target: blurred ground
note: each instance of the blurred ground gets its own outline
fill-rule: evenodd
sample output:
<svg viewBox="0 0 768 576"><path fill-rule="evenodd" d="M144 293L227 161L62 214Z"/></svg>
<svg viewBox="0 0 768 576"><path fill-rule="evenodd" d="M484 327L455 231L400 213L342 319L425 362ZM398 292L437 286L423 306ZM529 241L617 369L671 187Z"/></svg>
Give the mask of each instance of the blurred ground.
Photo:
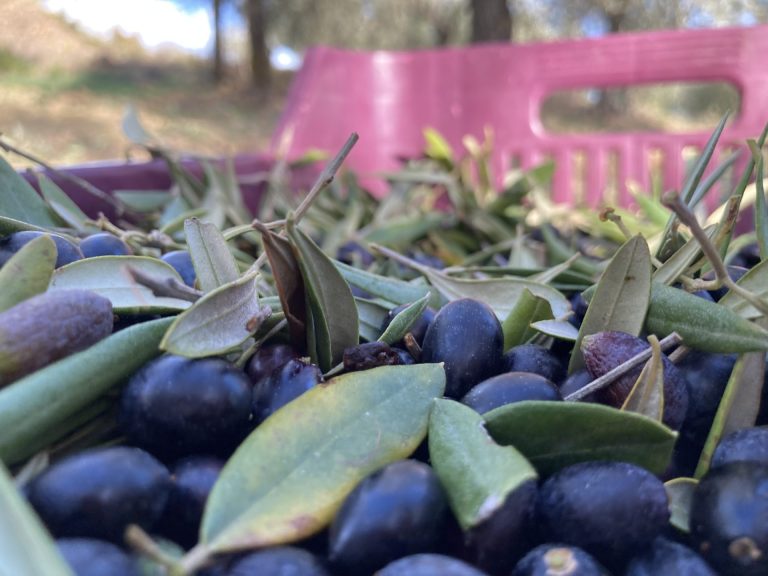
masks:
<svg viewBox="0 0 768 576"><path fill-rule="evenodd" d="M290 78L278 75L272 92L268 97L258 93L236 78L220 87L212 84L207 63L185 55L148 53L132 38L115 38L108 42L89 36L58 16L45 12L36 0L0 0L0 12L4 24L0 28L0 131L13 145L55 164L69 164L126 157L130 144L121 131L121 119L127 105L132 104L137 108L144 126L164 143L176 149L203 154L231 154L262 149L266 146L281 109ZM20 166L26 163L17 157L10 157L13 163Z"/></svg>

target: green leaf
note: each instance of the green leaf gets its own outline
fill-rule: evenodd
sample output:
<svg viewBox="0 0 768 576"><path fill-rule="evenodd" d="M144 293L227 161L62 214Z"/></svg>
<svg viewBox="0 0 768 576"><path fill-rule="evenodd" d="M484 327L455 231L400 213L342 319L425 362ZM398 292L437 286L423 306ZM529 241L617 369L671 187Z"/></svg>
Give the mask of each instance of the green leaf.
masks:
<svg viewBox="0 0 768 576"><path fill-rule="evenodd" d="M0 313L31 297L46 291L54 271L57 254L57 248L50 236L45 235L34 239L27 243L0 268Z"/></svg>
<svg viewBox="0 0 768 576"><path fill-rule="evenodd" d="M658 339L653 334L649 338L653 354L643 368L637 380L625 401L621 409L644 415L658 422L662 422L662 418L664 410L664 369L662 359L662 354Z"/></svg>
<svg viewBox="0 0 768 576"><path fill-rule="evenodd" d="M520 296L515 306L504 320L502 326L504 337L504 351L508 350L514 346L525 343L536 334L537 330L530 326L535 322L554 319L552 309L548 301L533 294L526 288Z"/></svg>
<svg viewBox="0 0 768 576"><path fill-rule="evenodd" d="M201 290L206 293L236 280L239 276L239 271L236 263L221 233L212 223L202 222L196 218L191 218L184 221L184 228L187 244Z"/></svg>
<svg viewBox="0 0 768 576"><path fill-rule="evenodd" d="M316 244L297 227L290 217L286 226L288 236L295 248L309 302L312 323L310 331L316 345L314 359L325 373L341 361L344 349L359 344L357 307L349 286L330 258L324 254ZM308 346L311 354L314 347Z"/></svg>
<svg viewBox="0 0 768 576"><path fill-rule="evenodd" d="M4 158L0 155L0 216L20 221L29 224L47 228L59 225L43 199L35 190Z"/></svg>
<svg viewBox="0 0 768 576"><path fill-rule="evenodd" d="M382 244L387 246L399 248L409 247L417 240L422 238L430 231L440 226L445 221L445 214L418 214L416 215L390 219L386 223L364 232L362 237L365 242Z"/></svg>
<svg viewBox="0 0 768 576"><path fill-rule="evenodd" d="M646 241L640 236L635 236L624 244L613 257L599 280L582 323L569 363L568 372L572 373L583 367L583 356L579 346L584 336L603 331L621 331L637 336L642 329L650 299L651 269L650 253Z"/></svg>
<svg viewBox="0 0 768 576"><path fill-rule="evenodd" d="M429 414L434 398L442 395L445 383L444 370L438 363L407 366L389 366L343 375L313 388L279 410L258 427L238 449L225 466L209 497L201 526L201 540L211 552L226 552L291 542L316 533L329 523L345 498L363 478L386 464L407 457L426 435Z"/></svg>
<svg viewBox="0 0 768 576"><path fill-rule="evenodd" d="M418 300L430 293L430 287L425 284L416 284L393 278L368 272L345 264L334 259L332 262L349 284L366 291L375 296L391 302L397 305L408 304Z"/></svg>
<svg viewBox="0 0 768 576"><path fill-rule="evenodd" d="M531 324L532 328L541 333L559 339L575 342L578 337L578 329L574 327L571 323L565 320L542 320Z"/></svg>
<svg viewBox="0 0 768 576"><path fill-rule="evenodd" d="M448 399L437 399L431 413L428 438L431 464L445 489L452 509L462 528L467 530L490 518L504 503L507 496L527 481L535 481L537 474L529 462L512 446L498 446L485 430L482 416L467 406Z"/></svg>
<svg viewBox="0 0 768 576"><path fill-rule="evenodd" d="M141 213L148 213L160 210L170 203L173 199L172 195L169 191L153 190L119 190L112 193L116 198L130 210Z"/></svg>
<svg viewBox="0 0 768 576"><path fill-rule="evenodd" d="M426 127L423 132L426 143L425 154L432 159L437 160L443 163L447 166L451 166L454 161L454 153L450 145L438 131L430 127Z"/></svg>
<svg viewBox="0 0 768 576"><path fill-rule="evenodd" d="M93 291L109 299L116 313L135 314L149 314L173 312L186 309L192 305L189 301L173 298L155 296L150 289L136 282L131 274L129 269L136 269L159 280L173 279L180 283L184 283L177 272L168 264L156 258L140 256L103 256L79 260L55 270L49 289L83 289Z"/></svg>
<svg viewBox="0 0 768 576"><path fill-rule="evenodd" d="M763 260L748 271L737 283L741 287L758 297L764 300L768 300L768 260ZM729 290L717 303L733 311L743 318L750 320L760 318L764 314L751 304L745 300L738 294Z"/></svg>
<svg viewBox="0 0 768 576"><path fill-rule="evenodd" d="M654 282L651 291L651 301L645 323L646 330L662 338L675 331L682 337L684 345L707 352L730 353L739 353L762 350L768 350L768 331L745 319L724 306L698 297L682 290Z"/></svg>
<svg viewBox="0 0 768 576"><path fill-rule="evenodd" d="M132 142L143 146L151 146L155 144L156 140L144 127L139 118L138 111L134 105L129 105L125 108L121 124L124 135Z"/></svg>
<svg viewBox="0 0 768 576"><path fill-rule="evenodd" d="M39 186L43 196L50 206L62 221L76 230L81 231L86 230L86 222L90 219L71 198L56 184L52 180L42 173L37 174Z"/></svg>
<svg viewBox="0 0 768 576"><path fill-rule="evenodd" d="M389 311L393 307L386 305L380 301L359 298L355 298L356 307L358 312L359 324L359 333L360 337L370 342L378 340L381 336L382 332L381 327Z"/></svg>
<svg viewBox="0 0 768 576"><path fill-rule="evenodd" d="M167 352L192 358L205 357L224 353L241 344L254 333L265 319L264 311L259 302L257 290L258 282L258 272L253 272L207 293L176 318L160 344L161 349Z"/></svg>
<svg viewBox="0 0 768 576"><path fill-rule="evenodd" d="M291 342L294 348L302 354L306 353L306 343L307 321L306 296L300 269L291 244L286 238L274 233L260 223L256 223L256 227L261 234L264 251L267 255L282 308L287 320Z"/></svg>
<svg viewBox="0 0 768 576"><path fill-rule="evenodd" d="M524 278L512 277L485 279L471 279L455 278L431 269L426 269L422 271L434 287L449 301L457 300L463 298L472 298L483 302L490 306L501 322L508 317L526 290L549 303L554 317L564 316L571 310L570 303L561 292L548 285L534 282Z"/></svg>
<svg viewBox="0 0 768 576"><path fill-rule="evenodd" d="M634 200L639 206L642 212L654 225L662 227L666 225L672 213L656 198L649 195L646 191L640 190L635 190L629 189Z"/></svg>
<svg viewBox="0 0 768 576"><path fill-rule="evenodd" d="M761 403L765 374L765 353L754 353L744 354L739 357L731 373L699 460L695 473L695 478L700 478L708 471L712 456L721 439L728 434L737 430L754 426Z"/></svg>
<svg viewBox="0 0 768 576"><path fill-rule="evenodd" d="M764 186L763 182L764 178L764 161L763 154L754 142L750 140L750 146L752 150L754 159L756 158L755 178L756 194L756 203L754 209L755 227L761 260L768 260L768 208L766 201Z"/></svg>
<svg viewBox="0 0 768 576"><path fill-rule="evenodd" d="M139 323L115 333L85 350L58 361L19 380L0 391L0 420L3 424L3 432L0 436L0 458L8 465L12 465L47 447L47 443L58 440L71 429L67 424L98 399L118 386L143 365L160 353L158 345L171 320L161 319Z"/></svg>
<svg viewBox="0 0 768 576"><path fill-rule="evenodd" d="M58 552L51 536L24 497L17 490L6 468L0 462L0 573L4 576L75 576Z"/></svg>
<svg viewBox="0 0 768 576"><path fill-rule="evenodd" d="M699 244L695 237L691 237L688 241L665 261L653 274L653 281L669 285L673 284L694 262L701 253L701 249ZM706 228L705 232L710 239L714 237L717 231L717 227L713 225Z"/></svg>
<svg viewBox="0 0 768 576"><path fill-rule="evenodd" d="M0 215L0 234L7 235L15 232L29 230L43 232L50 232L49 228L38 226L12 218ZM67 236L68 239L72 238Z"/></svg>
<svg viewBox="0 0 768 576"><path fill-rule="evenodd" d="M669 502L670 518L670 524L685 533L690 533L690 509L694 493L699 481L693 478L680 477L668 481L664 484L667 494Z"/></svg>
<svg viewBox="0 0 768 576"><path fill-rule="evenodd" d="M667 467L677 435L674 431L642 415L622 411L598 404L586 403L534 401L525 401L504 406L485 414L486 426L492 437L501 445L513 445L530 461L541 475L549 475L566 466L592 460L626 461L644 467L656 474L661 474Z"/></svg>
<svg viewBox="0 0 768 576"><path fill-rule="evenodd" d="M403 339L403 338L427 307L429 299L429 295L425 295L424 297L408 306L395 316L385 330L378 339L379 340L388 344L393 345Z"/></svg>

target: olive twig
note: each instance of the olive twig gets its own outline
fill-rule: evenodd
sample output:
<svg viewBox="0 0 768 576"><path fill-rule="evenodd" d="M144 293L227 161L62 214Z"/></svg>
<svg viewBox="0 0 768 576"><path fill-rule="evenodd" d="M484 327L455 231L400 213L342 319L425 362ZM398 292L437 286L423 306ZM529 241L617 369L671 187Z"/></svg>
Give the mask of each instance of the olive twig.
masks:
<svg viewBox="0 0 768 576"><path fill-rule="evenodd" d="M179 568L178 561L163 551L153 539L139 526L135 524L131 524L126 529L124 538L127 544L137 552L166 568L170 574L178 573Z"/></svg>
<svg viewBox="0 0 768 576"><path fill-rule="evenodd" d="M652 348L649 347L608 372L575 392L565 397L564 401L578 401L592 393L600 390L604 388L620 377L649 359L652 354ZM662 351L679 344L682 340L681 336L676 332L674 332L658 342Z"/></svg>
<svg viewBox="0 0 768 576"><path fill-rule="evenodd" d="M262 337L254 341L239 357L234 364L239 368L243 368L247 362L259 349L263 344L266 341L279 332L287 326L287 319L282 319Z"/></svg>
<svg viewBox="0 0 768 576"><path fill-rule="evenodd" d="M688 227L698 242L702 250L709 261L716 276L714 282L700 281L688 284L685 288L702 289L713 289L724 285L736 294L748 302L764 315L768 316L768 303L751 292L743 288L732 280L719 253L693 214L680 199L678 194L674 192L667 192L662 197L662 203L676 214L679 220Z"/></svg>
<svg viewBox="0 0 768 576"><path fill-rule="evenodd" d="M0 136L0 148L9 153L15 154L38 165L47 171L71 182L78 185L89 193L113 206L119 215L125 211L124 206L121 202L84 179L65 171L59 170L42 160L10 144Z"/></svg>
<svg viewBox="0 0 768 576"><path fill-rule="evenodd" d="M150 289L155 296L160 297L169 297L188 301L195 303L203 294L202 292L190 287L174 278L167 278L159 279L136 268L129 266L126 268L136 282Z"/></svg>

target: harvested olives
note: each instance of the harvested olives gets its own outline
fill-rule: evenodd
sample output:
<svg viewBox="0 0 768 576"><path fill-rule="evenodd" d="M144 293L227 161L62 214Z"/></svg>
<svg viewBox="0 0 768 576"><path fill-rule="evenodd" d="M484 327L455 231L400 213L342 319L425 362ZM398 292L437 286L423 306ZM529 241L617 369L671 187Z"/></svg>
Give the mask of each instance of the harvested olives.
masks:
<svg viewBox="0 0 768 576"><path fill-rule="evenodd" d="M172 266L178 273L187 286L194 287L197 278L191 256L187 250L177 250L166 253L160 259Z"/></svg>
<svg viewBox="0 0 768 576"><path fill-rule="evenodd" d="M768 465L751 462L733 462L710 470L701 480L694 493L690 511L691 535L703 557L723 576L755 576L768 574Z"/></svg>
<svg viewBox="0 0 768 576"><path fill-rule="evenodd" d="M114 544L102 540L87 538L63 538L56 541L56 545L59 552L70 567L76 576L141 576L137 561Z"/></svg>
<svg viewBox="0 0 768 576"><path fill-rule="evenodd" d="M487 576L485 573L458 559L438 554L425 553L407 556L391 563L375 573L376 576Z"/></svg>
<svg viewBox="0 0 768 576"><path fill-rule="evenodd" d="M529 400L555 401L562 400L562 396L557 386L547 379L537 374L526 372L508 372L490 378L473 387L460 401L481 414L504 405Z"/></svg>
<svg viewBox="0 0 768 576"><path fill-rule="evenodd" d="M500 323L492 310L486 304L470 299L460 299L448 303L439 310L426 332L423 344L421 361L425 363L436 362L443 362L446 375L446 383L445 396L459 399L478 383L501 372L503 368L503 336Z"/></svg>
<svg viewBox="0 0 768 576"><path fill-rule="evenodd" d="M28 496L30 502L55 537L105 538L115 542L122 542L124 530L130 524L137 524L146 530L151 529L162 513L170 488L170 476L168 470L152 456L141 449L128 447L112 447L86 451L60 461L46 470L29 485Z"/></svg>
<svg viewBox="0 0 768 576"><path fill-rule="evenodd" d="M299 357L297 353L293 347L287 344L275 344L267 346L261 346L251 358L246 365L245 372L254 384L257 384L261 379L269 377L275 370L281 367L291 359Z"/></svg>
<svg viewBox="0 0 768 576"><path fill-rule="evenodd" d="M717 576L716 572L707 564L701 556L686 546L659 536L654 542L652 546L646 551L632 559L627 568L626 576L663 576L667 575L674 576L678 575L693 576Z"/></svg>
<svg viewBox="0 0 768 576"><path fill-rule="evenodd" d="M566 368L557 356L545 347L532 344L523 344L509 349L504 355L505 372L529 372L537 374L556 384L566 379Z"/></svg>
<svg viewBox="0 0 768 576"><path fill-rule="evenodd" d="M0 239L0 268L17 252L26 244L32 240L43 235L49 235L55 244L57 249L56 269L60 267L83 258L83 254L79 247L60 235L47 233L38 231L19 231Z"/></svg>
<svg viewBox="0 0 768 576"><path fill-rule="evenodd" d="M226 361L217 358L191 359L167 354L147 364L130 379L122 395L120 410L120 420L128 441L164 458L178 458L196 454L228 455L244 437L250 426L251 385L244 373Z"/></svg>
<svg viewBox="0 0 768 576"><path fill-rule="evenodd" d="M768 465L768 428L762 427L754 427L733 432L722 439L713 453L710 465L712 468L733 462L751 461Z"/></svg>
<svg viewBox="0 0 768 576"><path fill-rule="evenodd" d="M667 494L661 481L643 468L625 462L586 462L567 467L548 479L541 487L537 504L537 517L545 538L550 541L571 544L584 549L610 568L625 562L635 553L648 546L668 524L669 515Z"/></svg>
<svg viewBox="0 0 768 576"><path fill-rule="evenodd" d="M270 376L255 383L253 388L252 407L254 422L259 424L280 408L315 386L322 381L322 373L317 366L300 359L294 358L287 361L283 366L272 372Z"/></svg>
<svg viewBox="0 0 768 576"><path fill-rule="evenodd" d="M555 544L549 543L538 546L526 554L516 565L511 576L609 576L608 572L595 558L579 547L562 544Z"/></svg>
<svg viewBox="0 0 768 576"><path fill-rule="evenodd" d="M304 549L288 546L281 546L251 553L236 562L226 576L330 576L320 559Z"/></svg>
<svg viewBox="0 0 768 576"><path fill-rule="evenodd" d="M391 464L367 477L347 497L332 523L329 535L329 558L334 568L351 575L371 574L376 570L397 559L408 555L436 551L449 515L447 499L440 483L432 469L425 464L411 460L403 460Z"/></svg>
<svg viewBox="0 0 768 576"><path fill-rule="evenodd" d="M132 251L125 242L113 234L107 233L97 233L84 238L80 243L80 249L86 258L111 255L131 255Z"/></svg>

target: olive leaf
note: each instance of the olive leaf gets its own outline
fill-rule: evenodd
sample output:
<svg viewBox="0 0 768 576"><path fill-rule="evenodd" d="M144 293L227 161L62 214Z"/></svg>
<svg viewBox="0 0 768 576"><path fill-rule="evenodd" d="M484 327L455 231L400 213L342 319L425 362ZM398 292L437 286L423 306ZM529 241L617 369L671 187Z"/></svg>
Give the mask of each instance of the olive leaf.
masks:
<svg viewBox="0 0 768 576"><path fill-rule="evenodd" d="M629 394L625 400L621 409L644 415L658 422L662 422L662 418L664 411L664 370L661 350L658 339L654 335L650 335L648 339L652 350L651 358L647 361Z"/></svg>
<svg viewBox="0 0 768 576"><path fill-rule="evenodd" d="M427 214L421 213L411 216L404 216L388 220L385 224L381 224L367 231L362 231L362 237L365 242L382 244L387 246L404 248L408 247L431 231L441 226L445 220L446 216L442 214Z"/></svg>
<svg viewBox="0 0 768 576"><path fill-rule="evenodd" d="M0 268L0 313L31 297L46 291L53 275L57 256L57 247L49 235L43 235L28 242Z"/></svg>
<svg viewBox="0 0 768 576"><path fill-rule="evenodd" d="M748 141L753 158L756 164L755 171L756 201L754 209L754 216L755 228L760 256L763 261L768 258L768 205L767 207L763 181L764 179L764 159L763 154L756 142Z"/></svg>
<svg viewBox="0 0 768 576"><path fill-rule="evenodd" d="M656 474L661 474L666 468L672 453L677 434L665 426L643 415L622 411L599 404L567 402L525 401L500 407L485 414L486 427L493 438L501 445L511 445L518 449L534 466L540 475L549 475L566 466L592 460L626 461L644 467Z"/></svg>
<svg viewBox="0 0 768 576"><path fill-rule="evenodd" d="M203 222L196 218L190 218L184 221L184 230L189 251L200 287L203 292L207 293L219 287L234 281L239 277L239 271L236 263L220 231L211 222Z"/></svg>
<svg viewBox="0 0 768 576"><path fill-rule="evenodd" d="M670 520L671 525L685 533L690 533L690 510L694 493L699 481L693 478L679 477L665 482L664 486L669 500Z"/></svg>
<svg viewBox="0 0 768 576"><path fill-rule="evenodd" d="M274 233L261 223L256 221L255 226L262 236L263 247L269 261L278 294L288 325L291 342L294 348L302 354L306 352L307 311L306 306L306 296L301 272L291 243L284 237Z"/></svg>
<svg viewBox="0 0 768 576"><path fill-rule="evenodd" d="M484 302L492 308L500 321L505 319L515 307L526 290L548 302L555 317L565 316L571 310L570 303L561 292L546 284L531 281L525 278L509 277L482 279L473 279L455 278L435 270L425 268L422 272L426 275L431 284L449 301L465 298L471 298Z"/></svg>
<svg viewBox="0 0 768 576"><path fill-rule="evenodd" d="M5 466L0 461L0 556L1 562L0 571L3 575L46 576L74 576L73 572L58 552L52 538L32 508L17 490Z"/></svg>
<svg viewBox="0 0 768 576"><path fill-rule="evenodd" d="M466 530L479 524L493 515L504 503L507 496L525 482L535 480L537 476L535 469L513 446L498 446L485 430L482 416L467 406L448 399L437 399L430 415L428 439L431 464L445 489L452 509L462 528Z"/></svg>
<svg viewBox="0 0 768 576"><path fill-rule="evenodd" d="M423 132L424 138L426 142L425 153L428 157L443 163L449 168L453 165L454 159L454 153L451 146L443 136L436 130L430 127L426 127Z"/></svg>
<svg viewBox="0 0 768 576"><path fill-rule="evenodd" d="M116 332L85 350L51 364L17 381L0 391L0 420L3 424L3 432L0 436L0 460L12 465L29 457L72 430L71 422L103 395L112 390L147 362L159 354L158 345L172 319L160 319L140 323Z"/></svg>
<svg viewBox="0 0 768 576"><path fill-rule="evenodd" d="M261 306L258 297L258 272L254 271L207 293L176 318L160 344L160 348L167 352L192 358L204 357L224 353L241 344L254 333L271 312L270 308Z"/></svg>
<svg viewBox="0 0 768 576"><path fill-rule="evenodd" d="M73 228L79 231L84 231L89 218L71 198L54 182L43 173L37 173L38 181L41 192L48 204L62 221Z"/></svg>
<svg viewBox="0 0 768 576"><path fill-rule="evenodd" d="M737 430L754 426L761 403L765 374L765 355L762 351L747 354L743 354L737 359L728 381L699 460L695 473L695 478L700 478L708 471L713 453L722 438L728 434Z"/></svg>
<svg viewBox="0 0 768 576"><path fill-rule="evenodd" d="M112 193L114 197L130 210L141 213L151 213L162 209L173 200L173 196L170 192L162 190L117 190Z"/></svg>
<svg viewBox="0 0 768 576"><path fill-rule="evenodd" d="M378 339L383 342L392 345L402 340L411 327L419 318L427 307L429 299L429 295L425 295L424 297L408 306L396 315Z"/></svg>
<svg viewBox="0 0 768 576"><path fill-rule="evenodd" d="M397 305L408 304L420 299L430 293L430 287L425 284L417 284L390 277L376 274L350 266L333 259L333 263L348 283L367 292L376 297L384 299Z"/></svg>
<svg viewBox="0 0 768 576"><path fill-rule="evenodd" d="M737 283L739 286L752 293L759 298L764 300L768 300L768 260L762 260L741 277ZM717 302L721 305L733 311L742 317L751 320L761 317L764 314L738 294L730 290Z"/></svg>
<svg viewBox="0 0 768 576"><path fill-rule="evenodd" d="M685 291L654 282L651 291L651 300L645 322L645 327L648 332L664 337L675 331L681 336L685 345L707 352L730 353L739 353L762 350L768 350L768 331L754 323L743 318L725 306L696 296Z"/></svg>
<svg viewBox="0 0 768 576"><path fill-rule="evenodd" d="M60 224L52 213L50 209L43 199L27 181L21 176L16 171L1 155L0 158L0 207L0 216L19 221L38 227L48 228L55 227Z"/></svg>
<svg viewBox="0 0 768 576"><path fill-rule="evenodd" d="M357 345L359 341L359 330L357 308L349 286L333 263L311 239L298 228L292 218L289 217L286 228L288 236L294 247L307 295L311 322L307 325L308 349L312 358L325 373L341 361L345 349Z"/></svg>
<svg viewBox="0 0 768 576"><path fill-rule="evenodd" d="M443 394L445 382L444 370L438 363L407 366L389 366L342 375L313 388L279 410L254 430L226 464L208 499L201 527L201 544L189 554L194 558L213 553L226 552L291 542L316 533L329 523L347 495L364 477L386 464L410 455L426 435L429 413L435 398Z"/></svg>
<svg viewBox="0 0 768 576"><path fill-rule="evenodd" d="M642 236L635 236L626 242L614 255L597 284L581 326L570 360L568 372L572 373L583 367L583 356L579 346L584 336L603 331L621 331L637 336L642 329L650 298L651 272L650 252L647 243Z"/></svg>
<svg viewBox="0 0 768 576"><path fill-rule="evenodd" d="M355 302L358 314L359 322L359 337L367 341L372 342L378 340L381 336L382 332L381 328L388 313L392 307L379 300L370 300L356 297Z"/></svg>
<svg viewBox="0 0 768 576"><path fill-rule="evenodd" d="M150 289L136 282L130 270L136 269L160 281L171 279L183 284L183 280L173 267L159 259L141 256L103 256L79 260L57 269L53 275L49 289L83 289L95 292L109 299L115 312L130 314L149 314L173 312L190 308L191 302L181 299L155 296Z"/></svg>
<svg viewBox="0 0 768 576"><path fill-rule="evenodd" d="M701 253L701 249L699 244L695 237L691 237L688 241L668 258L653 274L653 281L669 285L673 284L694 262ZM714 237L717 231L717 225L712 225L705 228L705 232L710 239Z"/></svg>
<svg viewBox="0 0 768 576"><path fill-rule="evenodd" d="M502 323L502 328L504 336L504 351L508 350L514 346L524 344L538 332L530 326L537 321L550 320L555 319L550 304L546 299L536 296L525 287L514 307Z"/></svg>
<svg viewBox="0 0 768 576"><path fill-rule="evenodd" d="M547 336L551 336L558 339L571 341L575 342L578 337L578 329L569 322L565 320L544 320L540 321L534 322L530 326L537 331Z"/></svg>

